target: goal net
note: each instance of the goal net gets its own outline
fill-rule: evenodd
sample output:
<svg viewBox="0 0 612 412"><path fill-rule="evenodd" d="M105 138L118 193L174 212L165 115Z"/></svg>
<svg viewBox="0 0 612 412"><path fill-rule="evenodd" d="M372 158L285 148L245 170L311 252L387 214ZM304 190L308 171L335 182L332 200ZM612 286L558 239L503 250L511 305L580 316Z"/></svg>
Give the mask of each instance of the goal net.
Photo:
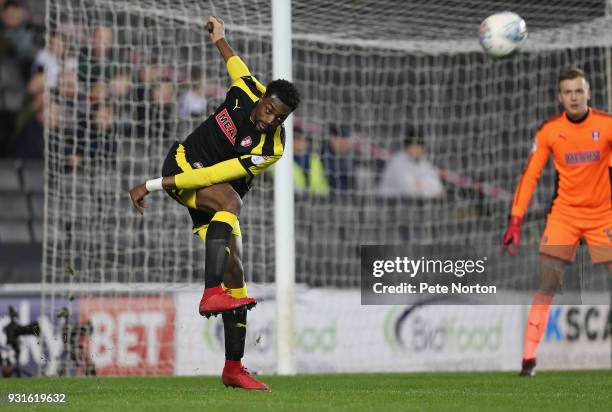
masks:
<svg viewBox="0 0 612 412"><path fill-rule="evenodd" d="M556 79L561 69L578 66L591 76L592 106L606 110L609 105L611 24L604 1L507 2L503 1L451 1L407 2L398 0L343 2L293 0L293 77L304 99L294 121L302 129L311 152L319 155L326 172L326 187L314 189L307 175L305 187L298 188L295 206L296 280L311 287L357 288L359 284L359 246L366 244L460 244L492 249L498 245L509 214L512 193L531 147L533 134L545 119L557 112ZM58 117L46 131L44 260L43 279L45 302L52 312L79 304L83 313L104 305L99 296L112 294L150 299L141 304L162 307L167 303L161 293L176 290L196 290L203 281L204 244L191 234L189 216L179 205L160 193L147 197L149 207L142 218L131 208L127 188L158 175L171 142L183 140L223 98L228 82L225 66L202 26L208 15L219 15L226 21L229 42L263 84L272 80L271 9L270 1L47 0L47 44L60 39L64 44L58 86L46 93L47 116ZM273 173L259 175L240 216L244 245L243 260L248 281L266 285L274 282ZM419 136L425 156L434 167L443 190L419 196L382 192L380 185L385 166L402 145L405 138ZM491 61L478 49L478 25L488 14L509 9L525 18L530 35L525 51L510 59ZM537 245L554 189L554 177L550 164L543 174L526 218L523 237L526 244ZM174 367L171 360L149 373L163 373ZM130 325L145 321L129 318Z"/></svg>

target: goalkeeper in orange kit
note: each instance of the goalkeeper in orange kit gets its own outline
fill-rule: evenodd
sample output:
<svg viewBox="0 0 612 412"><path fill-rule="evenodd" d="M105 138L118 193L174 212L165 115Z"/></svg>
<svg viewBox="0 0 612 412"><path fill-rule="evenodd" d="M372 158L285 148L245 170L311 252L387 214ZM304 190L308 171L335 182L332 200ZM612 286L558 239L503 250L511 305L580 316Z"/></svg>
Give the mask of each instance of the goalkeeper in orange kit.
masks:
<svg viewBox="0 0 612 412"><path fill-rule="evenodd" d="M521 376L533 376L535 372L537 347L546 329L550 304L554 294L560 289L563 271L575 258L580 239L585 238L593 263L606 264L612 271L612 209L609 166L612 152L612 115L589 108L590 86L584 72L578 68L561 72L558 83L559 91L558 98L564 109L562 113L547 120L536 133L532 150L526 167L515 192L509 224L502 240L510 254L514 254L513 246L520 245L520 231L522 220L541 172L552 154L558 179L556 192L540 243L540 285L533 298L526 328Z"/></svg>
<svg viewBox="0 0 612 412"><path fill-rule="evenodd" d="M231 82L224 102L181 143L175 142L170 149L162 167L162 177L149 180L129 190L133 205L142 214L144 206L143 200L150 192L162 190L188 210L193 222L193 233L205 241L204 293L199 305L199 314L207 317L223 314L226 360L222 378L224 385L252 390L269 390L268 386L252 377L241 364L245 343L247 310L256 305L256 300L247 296L241 259L242 247L241 232L238 220L243 198L249 190L252 179L278 160L284 152L285 134L282 122L298 107L300 100L299 93L293 84L285 80L271 81L266 88L252 74L226 41L223 21L217 17L209 17L208 24L211 39L226 63Z"/></svg>

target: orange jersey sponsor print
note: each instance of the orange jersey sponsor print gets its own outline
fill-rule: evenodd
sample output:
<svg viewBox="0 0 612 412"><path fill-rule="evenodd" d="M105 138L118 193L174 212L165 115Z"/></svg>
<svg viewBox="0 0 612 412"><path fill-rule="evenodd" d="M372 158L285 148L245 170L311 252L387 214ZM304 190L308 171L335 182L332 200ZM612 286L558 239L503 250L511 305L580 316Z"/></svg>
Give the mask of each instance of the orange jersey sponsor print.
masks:
<svg viewBox="0 0 612 412"><path fill-rule="evenodd" d="M551 118L543 124L536 134L534 144L526 167L515 192L511 215L524 216L539 177L548 160L549 155L552 154L558 178L557 192L551 210L567 216L585 219L596 218L609 212L612 206L609 169L612 152L612 115L589 108L589 114L582 122L574 123L567 119L565 112Z"/></svg>

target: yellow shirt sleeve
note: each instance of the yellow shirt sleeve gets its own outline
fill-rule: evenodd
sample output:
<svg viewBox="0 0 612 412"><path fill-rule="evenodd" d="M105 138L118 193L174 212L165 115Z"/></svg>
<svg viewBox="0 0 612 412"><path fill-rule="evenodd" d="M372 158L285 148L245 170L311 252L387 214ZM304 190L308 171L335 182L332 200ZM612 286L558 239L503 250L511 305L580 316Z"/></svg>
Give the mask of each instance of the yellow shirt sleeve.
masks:
<svg viewBox="0 0 612 412"><path fill-rule="evenodd" d="M178 189L196 189L210 186L214 184L235 180L248 175L248 173L241 164L239 159L231 159L216 164L209 167L194 169L175 175L175 184Z"/></svg>
<svg viewBox="0 0 612 412"><path fill-rule="evenodd" d="M236 82L239 78L246 76L252 76L248 68L242 59L239 56L235 55L229 58L226 64L229 75L232 83Z"/></svg>
<svg viewBox="0 0 612 412"><path fill-rule="evenodd" d="M231 159L218 163L213 166L191 170L175 175L175 184L178 189L197 189L210 186L219 183L228 182L250 176L256 176L276 162L282 156L282 152L280 155L265 156L253 155L244 155L239 158Z"/></svg>
<svg viewBox="0 0 612 412"><path fill-rule="evenodd" d="M247 76L251 78L255 84L256 87L262 94L266 92L266 87L257 80L250 72L247 66L239 56L233 55L227 62L227 69L231 79L231 87L236 86L244 90L254 102L259 98L253 94L242 78Z"/></svg>

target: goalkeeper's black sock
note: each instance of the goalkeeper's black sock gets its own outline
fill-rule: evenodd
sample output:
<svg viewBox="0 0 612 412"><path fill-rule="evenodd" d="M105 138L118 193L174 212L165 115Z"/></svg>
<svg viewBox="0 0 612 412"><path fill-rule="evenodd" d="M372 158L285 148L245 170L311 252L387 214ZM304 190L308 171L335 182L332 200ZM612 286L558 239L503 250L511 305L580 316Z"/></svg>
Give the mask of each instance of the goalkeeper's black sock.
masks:
<svg viewBox="0 0 612 412"><path fill-rule="evenodd" d="M228 257L230 252L229 243L233 229L237 221L237 216L229 212L222 211L215 214L212 219L207 229L205 245L205 288L207 289L221 285Z"/></svg>
<svg viewBox="0 0 612 412"><path fill-rule="evenodd" d="M235 312L236 313L231 312L223 313L222 315L224 327L225 345L225 356L226 360L235 361L240 361L244 355L244 350L245 346L247 310L242 309Z"/></svg>

